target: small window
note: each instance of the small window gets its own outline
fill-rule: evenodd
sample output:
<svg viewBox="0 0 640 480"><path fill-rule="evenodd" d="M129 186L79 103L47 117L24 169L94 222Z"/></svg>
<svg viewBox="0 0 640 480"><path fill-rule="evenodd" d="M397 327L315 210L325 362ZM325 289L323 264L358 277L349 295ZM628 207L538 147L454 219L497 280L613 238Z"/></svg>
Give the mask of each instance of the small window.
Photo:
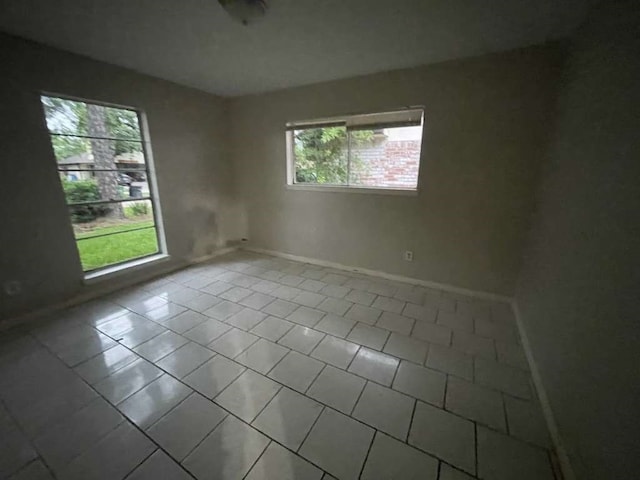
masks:
<svg viewBox="0 0 640 480"><path fill-rule="evenodd" d="M56 161L57 170L66 201L80 259L85 273L159 253L160 245L155 215L153 182L146 153L148 147L143 137L139 112L128 108L114 107L50 96L42 96L41 99Z"/></svg>
<svg viewBox="0 0 640 480"><path fill-rule="evenodd" d="M351 116L311 121L287 123L288 185L299 185L343 187L417 191L423 126L423 109L413 109L401 111Z"/></svg>

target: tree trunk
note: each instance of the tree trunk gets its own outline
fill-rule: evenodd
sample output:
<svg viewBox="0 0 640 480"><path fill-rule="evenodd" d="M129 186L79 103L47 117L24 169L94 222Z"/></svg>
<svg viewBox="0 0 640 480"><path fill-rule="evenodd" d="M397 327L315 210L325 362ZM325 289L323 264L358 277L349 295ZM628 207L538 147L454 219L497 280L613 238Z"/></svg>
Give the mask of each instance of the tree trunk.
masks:
<svg viewBox="0 0 640 480"><path fill-rule="evenodd" d="M115 151L113 141L105 140L93 137L90 141L94 160L95 174L100 195L102 200L118 199L118 177L115 162ZM99 105L87 104L87 123L89 136L94 137L110 137L107 125L105 108ZM115 218L124 218L123 208L121 203L108 204L109 210L108 216ZM98 171L102 169L110 169L113 171Z"/></svg>

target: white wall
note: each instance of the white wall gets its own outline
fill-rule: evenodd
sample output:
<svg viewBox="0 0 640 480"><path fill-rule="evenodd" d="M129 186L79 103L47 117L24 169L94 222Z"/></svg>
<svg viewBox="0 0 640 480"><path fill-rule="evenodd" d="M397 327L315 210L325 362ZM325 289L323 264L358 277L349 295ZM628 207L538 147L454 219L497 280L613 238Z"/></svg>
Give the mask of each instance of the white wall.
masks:
<svg viewBox="0 0 640 480"><path fill-rule="evenodd" d="M640 8L637 2L623 2L603 2L577 34L563 81L557 130L537 205L537 213L516 297L523 323L569 458L578 479L638 479L640 468L640 101Z"/></svg>
<svg viewBox="0 0 640 480"><path fill-rule="evenodd" d="M233 155L248 215L250 242L252 246L398 274L483 291L512 294L520 266L521 252L531 212L534 188L554 115L555 90L562 57L560 47L555 44L419 68L383 73L259 95L242 97L231 100ZM285 186L285 122L334 116L347 113L382 111L408 105L425 105L425 124L420 177L420 191L417 197L287 190ZM401 260L405 249L415 252L412 264Z"/></svg>
<svg viewBox="0 0 640 480"><path fill-rule="evenodd" d="M242 213L234 189L232 165L227 150L227 118L226 101L220 98L88 59L0 34L0 285L8 280L20 280L24 294L10 298L0 291L0 319L86 293L91 290L82 283L83 277L46 127L42 115L39 93L45 91L135 107L145 112L148 120L169 252L172 258L163 268L181 265L190 259L212 253L215 249L243 236ZM124 279L105 283L94 288L118 285L136 278L129 275Z"/></svg>

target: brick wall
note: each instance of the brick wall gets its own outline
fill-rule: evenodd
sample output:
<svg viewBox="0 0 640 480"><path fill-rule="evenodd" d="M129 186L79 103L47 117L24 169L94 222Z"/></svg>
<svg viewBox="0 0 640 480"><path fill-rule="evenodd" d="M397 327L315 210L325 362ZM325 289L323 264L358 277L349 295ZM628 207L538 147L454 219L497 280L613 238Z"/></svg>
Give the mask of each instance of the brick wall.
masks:
<svg viewBox="0 0 640 480"><path fill-rule="evenodd" d="M402 188L415 188L418 174L421 142L417 140L389 140L385 138L380 138L365 146L352 148L351 183L356 185Z"/></svg>

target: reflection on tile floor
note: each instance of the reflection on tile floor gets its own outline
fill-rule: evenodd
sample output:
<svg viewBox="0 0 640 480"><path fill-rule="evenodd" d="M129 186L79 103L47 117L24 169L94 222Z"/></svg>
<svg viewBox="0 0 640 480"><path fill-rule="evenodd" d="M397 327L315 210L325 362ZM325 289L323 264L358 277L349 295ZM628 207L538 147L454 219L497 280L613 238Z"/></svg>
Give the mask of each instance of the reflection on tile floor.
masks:
<svg viewBox="0 0 640 480"><path fill-rule="evenodd" d="M0 336L0 477L16 479L252 479L488 479L553 480L548 436L509 305L248 252L238 252L49 316Z"/></svg>

